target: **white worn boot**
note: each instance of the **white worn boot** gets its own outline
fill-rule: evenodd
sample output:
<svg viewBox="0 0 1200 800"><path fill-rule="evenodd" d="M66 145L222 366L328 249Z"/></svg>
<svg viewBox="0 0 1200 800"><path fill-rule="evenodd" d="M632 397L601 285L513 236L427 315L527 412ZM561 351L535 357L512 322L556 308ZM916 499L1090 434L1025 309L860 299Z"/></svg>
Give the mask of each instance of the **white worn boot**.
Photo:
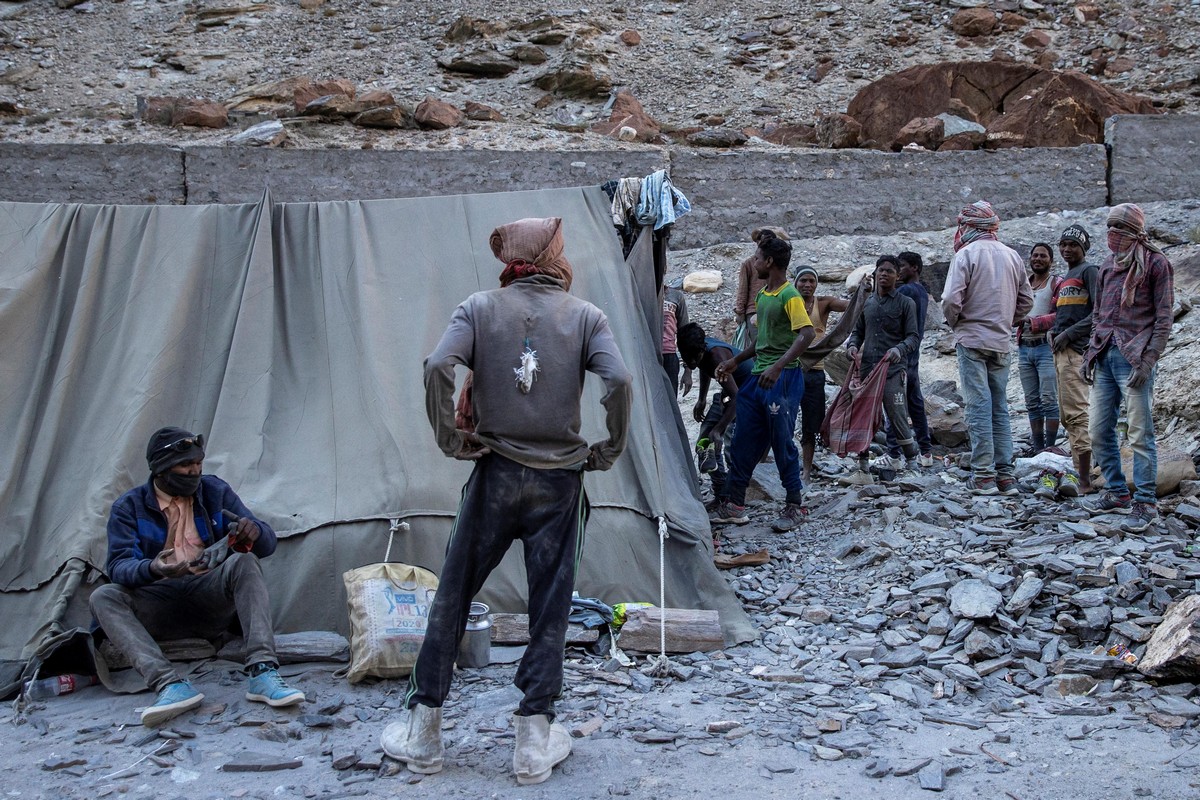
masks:
<svg viewBox="0 0 1200 800"><path fill-rule="evenodd" d="M513 768L519 784L526 785L541 783L548 779L554 766L567 758L571 751L571 739L565 728L558 724L552 723L547 715L526 716L514 715L513 720L516 733L516 741L513 764Z"/></svg>
<svg viewBox="0 0 1200 800"><path fill-rule="evenodd" d="M381 745L386 754L397 760L404 762L410 771L421 774L433 774L441 771L443 767L444 751L441 728L442 722L442 709L417 704L410 709L407 722L394 722L387 726L381 736Z"/></svg>

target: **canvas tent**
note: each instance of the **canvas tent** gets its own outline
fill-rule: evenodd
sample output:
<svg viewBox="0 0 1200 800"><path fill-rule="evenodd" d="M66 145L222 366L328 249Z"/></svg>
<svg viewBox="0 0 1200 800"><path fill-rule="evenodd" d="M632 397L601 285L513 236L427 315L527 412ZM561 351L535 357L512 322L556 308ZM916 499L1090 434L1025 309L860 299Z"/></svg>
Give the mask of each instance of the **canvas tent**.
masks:
<svg viewBox="0 0 1200 800"><path fill-rule="evenodd" d="M585 483L594 507L577 589L607 602L658 600L658 516L668 520L666 605L719 610L729 644L754 638L753 626L711 560L707 519L690 478L689 457L664 374L657 362L656 301L644 278L652 268L649 238L623 262L603 192L590 188L379 201L201 206L132 206L0 203L0 476L0 684L8 683L48 636L90 622L85 599L106 561L105 522L113 499L148 478L143 449L152 430L172 423L205 433L209 442L205 470L223 476L282 536L278 552L264 562L278 630L347 630L342 571L383 559L392 520L408 520L411 530L397 535L390 557L438 570L468 464L447 459L436 448L424 412L421 361L436 343L455 305L472 292L496 286L500 267L486 245L492 227L524 216L562 216L575 293L599 306L608 317L634 378L635 407L628 450L611 472L589 474ZM524 576L516 547L489 581L482 597L498 610L523 610ZM603 435L598 381L588 376L583 433L593 440Z"/></svg>

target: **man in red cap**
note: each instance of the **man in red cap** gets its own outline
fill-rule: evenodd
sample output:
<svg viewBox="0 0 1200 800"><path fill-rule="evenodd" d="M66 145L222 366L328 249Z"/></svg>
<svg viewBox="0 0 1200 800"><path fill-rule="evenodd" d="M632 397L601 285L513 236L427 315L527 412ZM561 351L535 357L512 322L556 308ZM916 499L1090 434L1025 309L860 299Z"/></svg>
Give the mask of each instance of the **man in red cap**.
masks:
<svg viewBox="0 0 1200 800"><path fill-rule="evenodd" d="M155 726L200 705L203 695L181 678L155 640L220 637L237 621L246 640L247 699L279 707L304 702L303 692L287 686L278 674L270 603L259 560L276 551L276 535L270 526L253 515L228 484L216 476L202 474L205 438L178 427L164 427L151 436L146 455L151 474L148 482L125 493L113 504L107 528L108 544L107 570L112 582L97 589L90 597L90 607L105 636L127 657L158 698L140 714L143 725ZM216 563L206 556L205 550L228 536L229 555Z"/></svg>
<svg viewBox="0 0 1200 800"><path fill-rule="evenodd" d="M564 255L560 218L522 220L497 228L490 237L491 252L505 265L498 289L475 293L458 306L443 337L425 363L426 408L439 447L447 456L476 462L457 513L426 632L405 699L408 719L388 725L380 738L384 751L418 773L437 773L443 768L442 706L449 691L458 644L466 624L470 603L514 541L522 541L528 582L529 645L514 678L524 696L513 719L516 737L513 767L519 784L540 784L570 752L570 735L554 721L553 700L561 693L566 630L589 505L583 486L584 471L609 469L625 447L631 403L631 380L602 311L569 293L573 270ZM594 372L603 382L608 438L590 445L580 434L584 371ZM460 404L457 425L453 397L457 365L472 369L470 394Z"/></svg>

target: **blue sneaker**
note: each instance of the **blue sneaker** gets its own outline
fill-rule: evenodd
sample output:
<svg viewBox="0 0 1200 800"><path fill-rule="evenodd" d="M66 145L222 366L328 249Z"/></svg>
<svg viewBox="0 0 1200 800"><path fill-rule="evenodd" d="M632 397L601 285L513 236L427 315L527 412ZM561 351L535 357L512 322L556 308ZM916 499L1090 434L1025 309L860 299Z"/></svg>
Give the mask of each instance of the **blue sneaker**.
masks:
<svg viewBox="0 0 1200 800"><path fill-rule="evenodd" d="M300 690L288 687L275 668L265 670L251 677L247 687L246 698L250 700L265 703L273 707L284 707L294 705L305 701L305 695Z"/></svg>
<svg viewBox="0 0 1200 800"><path fill-rule="evenodd" d="M204 695L195 690L188 681L179 681L168 684L160 691L154 704L144 709L141 714L141 723L146 726L156 726L173 718L184 712L198 707L204 699Z"/></svg>

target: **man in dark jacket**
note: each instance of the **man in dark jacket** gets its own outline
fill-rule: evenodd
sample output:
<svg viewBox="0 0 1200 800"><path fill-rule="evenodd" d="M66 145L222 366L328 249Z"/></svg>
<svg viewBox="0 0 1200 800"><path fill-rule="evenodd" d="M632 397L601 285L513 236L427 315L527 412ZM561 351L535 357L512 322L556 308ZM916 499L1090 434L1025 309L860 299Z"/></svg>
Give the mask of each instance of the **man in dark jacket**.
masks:
<svg viewBox="0 0 1200 800"><path fill-rule="evenodd" d="M119 649L158 696L140 715L143 725L155 726L199 705L203 698L164 656L155 639L218 638L237 620L246 640L247 698L277 707L303 702L303 693L286 685L278 674L270 603L259 561L274 552L277 538L270 526L253 516L229 485L214 475L203 475L204 439L183 429L168 426L153 434L146 450L151 475L146 484L126 492L112 506L107 529L108 545L107 571L112 582L93 592L90 607L106 637ZM207 550L224 539L229 549Z"/></svg>
<svg viewBox="0 0 1200 800"><path fill-rule="evenodd" d="M877 261L875 273L875 294L868 298L864 310L847 342L846 351L852 359L861 351L861 377L865 378L882 359L890 362L883 398L883 410L906 457L906 467L916 468L919 451L908 420L906 383L908 356L918 349L920 341L916 305L911 298L896 291L897 259L893 256L882 256ZM877 469L899 471L899 465L887 454L876 460ZM860 469L865 473L867 453L860 455Z"/></svg>

